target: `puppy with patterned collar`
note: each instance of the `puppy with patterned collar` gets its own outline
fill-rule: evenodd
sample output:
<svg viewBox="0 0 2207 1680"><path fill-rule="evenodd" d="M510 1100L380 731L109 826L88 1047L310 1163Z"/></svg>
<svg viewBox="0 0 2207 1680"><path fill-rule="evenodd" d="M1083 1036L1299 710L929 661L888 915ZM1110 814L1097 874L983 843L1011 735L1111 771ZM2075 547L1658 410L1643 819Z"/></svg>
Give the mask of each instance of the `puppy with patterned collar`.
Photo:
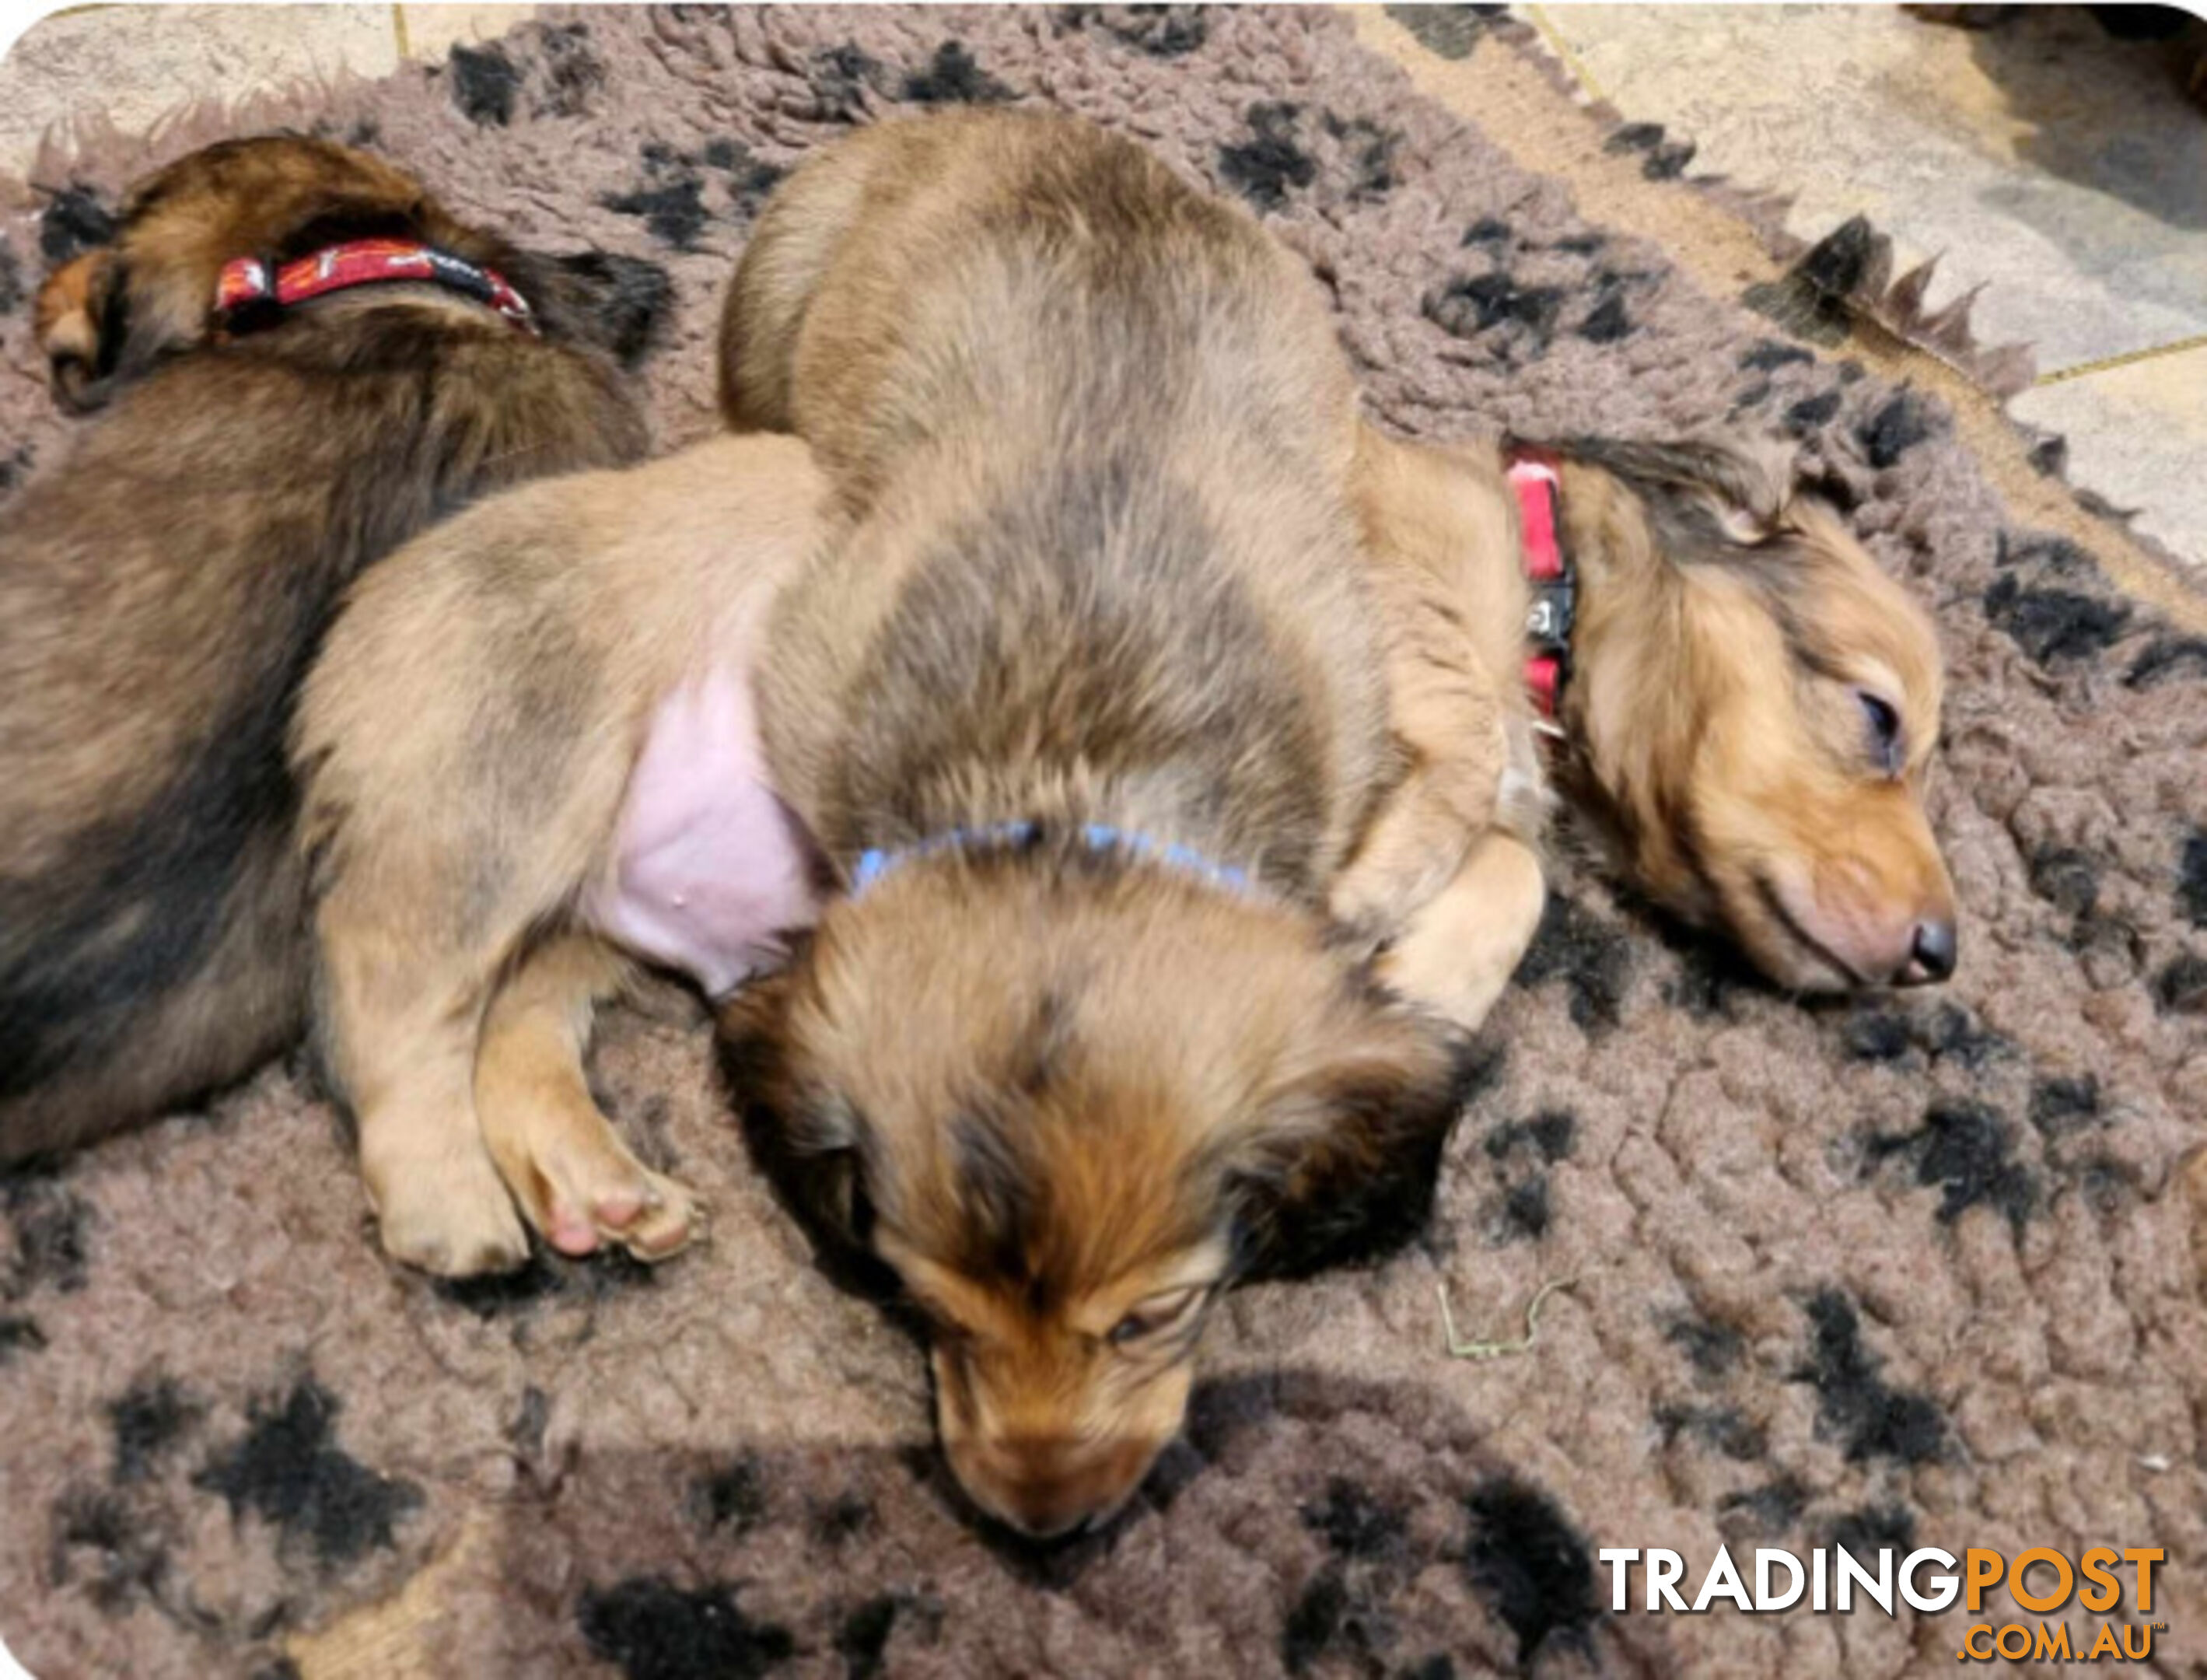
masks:
<svg viewBox="0 0 2207 1680"><path fill-rule="evenodd" d="M236 1079L295 1038L305 1018L309 960L303 880L290 840L296 800L282 748L295 689L346 585L410 534L480 493L540 475L636 457L646 432L611 350L641 347L637 309L607 307L597 280L620 276L602 257L566 266L531 256L447 213L414 177L378 158L321 140L288 136L228 141L193 153L135 186L112 242L65 265L41 289L35 320L58 399L93 416L72 449L0 511L0 1163L81 1143Z"/></svg>

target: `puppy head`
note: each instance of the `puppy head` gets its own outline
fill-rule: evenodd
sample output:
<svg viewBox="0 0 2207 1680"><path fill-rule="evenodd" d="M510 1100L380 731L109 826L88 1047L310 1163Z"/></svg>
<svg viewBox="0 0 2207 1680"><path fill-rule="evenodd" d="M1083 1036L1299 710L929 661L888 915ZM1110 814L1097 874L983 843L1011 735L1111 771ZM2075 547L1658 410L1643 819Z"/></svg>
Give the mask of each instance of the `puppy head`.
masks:
<svg viewBox="0 0 2207 1680"><path fill-rule="evenodd" d="M117 389L170 356L203 344L212 332L212 306L220 271L233 258L253 255L280 264L335 243L374 236L422 241L504 273L529 299L547 336L583 338L631 360L643 350L667 296L665 275L654 266L588 253L557 262L531 256L456 220L408 173L370 154L326 140L293 135L222 141L188 155L135 184L126 196L111 242L75 258L47 278L37 302L36 327L57 401L80 413L100 406Z"/></svg>
<svg viewBox="0 0 2207 1680"><path fill-rule="evenodd" d="M1574 447L1565 467L1565 522L1590 577L1576 643L1582 682L1571 703L1593 781L1630 870L1647 891L1688 920L1727 931L1773 980L1802 990L1943 981L1957 959L1953 889L1922 804L1937 732L1943 679L1935 636L1925 613L1867 554L1830 508L1801 490L1789 455L1710 446L1593 444Z"/></svg>
<svg viewBox="0 0 2207 1680"><path fill-rule="evenodd" d="M1429 1208L1440 1146L1459 1107L1455 1048L1443 1031L1364 984L1304 918L1146 867L1077 856L934 858L894 871L859 900L832 905L797 966L739 999L727 1022L730 1073L765 1163L828 1243L859 1245L892 1269L929 1325L939 1428L953 1471L978 1506L1019 1531L1046 1538L1102 1521L1127 1501L1182 1421L1198 1344L1213 1304L1237 1277L1301 1272L1371 1252L1414 1227Z"/></svg>

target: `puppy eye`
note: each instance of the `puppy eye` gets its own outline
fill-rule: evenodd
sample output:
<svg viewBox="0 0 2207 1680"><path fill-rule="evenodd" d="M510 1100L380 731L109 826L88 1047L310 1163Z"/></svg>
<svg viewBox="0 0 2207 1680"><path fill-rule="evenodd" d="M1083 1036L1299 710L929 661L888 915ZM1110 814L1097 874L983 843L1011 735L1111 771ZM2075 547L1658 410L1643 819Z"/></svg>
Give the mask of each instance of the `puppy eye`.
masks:
<svg viewBox="0 0 2207 1680"><path fill-rule="evenodd" d="M1111 1330L1108 1338L1114 1346L1122 1346L1151 1337L1184 1324L1208 1292L1200 1287L1188 1287L1148 1298L1127 1313Z"/></svg>
<svg viewBox="0 0 2207 1680"><path fill-rule="evenodd" d="M1899 758L1900 720L1895 708L1882 698L1866 691L1857 690L1857 697L1867 720L1875 759L1888 774L1897 768Z"/></svg>

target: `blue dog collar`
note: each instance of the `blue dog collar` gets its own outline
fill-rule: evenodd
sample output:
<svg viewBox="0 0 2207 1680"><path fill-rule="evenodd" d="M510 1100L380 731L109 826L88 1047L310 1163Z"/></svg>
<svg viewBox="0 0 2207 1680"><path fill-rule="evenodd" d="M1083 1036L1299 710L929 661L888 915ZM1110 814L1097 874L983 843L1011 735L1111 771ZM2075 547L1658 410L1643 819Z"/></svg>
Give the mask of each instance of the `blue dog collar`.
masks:
<svg viewBox="0 0 2207 1680"><path fill-rule="evenodd" d="M1022 847L1034 844L1043 834L1043 828L1034 821L1019 820L971 828L951 828L907 847L869 849L860 855L852 875L852 897L860 896L886 876L910 862L945 852ZM1161 864L1231 892L1249 895L1257 890L1248 874L1238 867L1217 864L1182 843L1163 840L1108 824L1087 823L1068 831L1086 848L1098 852L1117 852Z"/></svg>

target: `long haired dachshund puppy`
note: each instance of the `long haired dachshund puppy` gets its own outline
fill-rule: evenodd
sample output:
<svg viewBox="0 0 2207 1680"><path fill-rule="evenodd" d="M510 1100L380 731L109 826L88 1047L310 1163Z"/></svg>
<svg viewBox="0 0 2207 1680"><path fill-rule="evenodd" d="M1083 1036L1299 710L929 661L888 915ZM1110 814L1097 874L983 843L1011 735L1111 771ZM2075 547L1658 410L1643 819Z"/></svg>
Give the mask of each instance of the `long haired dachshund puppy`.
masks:
<svg viewBox="0 0 2207 1680"><path fill-rule="evenodd" d="M596 256L563 268L457 222L410 176L371 157L314 139L268 138L218 144L160 170L129 194L116 240L55 273L39 298L38 330L62 402L99 414L71 452L0 511L0 1161L75 1144L239 1076L293 1037L304 1014L310 951L282 741L294 691L343 587L366 565L420 528L487 490L548 472L636 457L647 437L607 344L634 348L650 286L611 312L595 307L604 281L643 280Z"/></svg>
<svg viewBox="0 0 2207 1680"><path fill-rule="evenodd" d="M1237 1277L1311 1268L1366 1250L1397 1217L1422 1211L1459 1096L1455 1034L1376 984L1333 925L1387 926L1443 882L1495 801L1504 744L1490 673L1467 656L1425 685L1415 753L1393 740L1385 671L1398 629L1361 558L1352 485L1359 445L1354 386L1311 276L1239 210L1196 194L1135 144L1070 122L996 112L882 125L808 162L776 195L745 256L723 322L723 401L737 427L793 431L810 444L851 530L784 590L768 634L758 690L769 768L843 882L792 967L739 995L727 1021L738 1095L757 1103L763 1151L826 1235L885 1259L930 1323L939 1426L954 1471L980 1506L1033 1535L1063 1534L1117 1509L1179 1427L1205 1316Z"/></svg>
<svg viewBox="0 0 2207 1680"><path fill-rule="evenodd" d="M1797 476L1790 451L1712 443L1424 445L1366 428L1357 487L1367 557L1390 580L1386 592L1432 619L1467 606L1482 661L1498 671L1526 667L1528 525L1568 575L1573 623L1552 625L1547 717L1536 711L1533 684L1506 689L1510 765L1493 824L1474 839L1456 880L1403 924L1382 965L1390 982L1469 1025L1482 1019L1532 938L1545 899L1539 858L1548 778L1594 820L1620 873L1683 921L1726 936L1780 986L1808 993L1945 981L1958 960L1953 889L1921 804L1941 717L1941 662L1929 618ZM1397 696L1450 652L1410 649ZM1544 750L1535 732L1561 738Z"/></svg>

